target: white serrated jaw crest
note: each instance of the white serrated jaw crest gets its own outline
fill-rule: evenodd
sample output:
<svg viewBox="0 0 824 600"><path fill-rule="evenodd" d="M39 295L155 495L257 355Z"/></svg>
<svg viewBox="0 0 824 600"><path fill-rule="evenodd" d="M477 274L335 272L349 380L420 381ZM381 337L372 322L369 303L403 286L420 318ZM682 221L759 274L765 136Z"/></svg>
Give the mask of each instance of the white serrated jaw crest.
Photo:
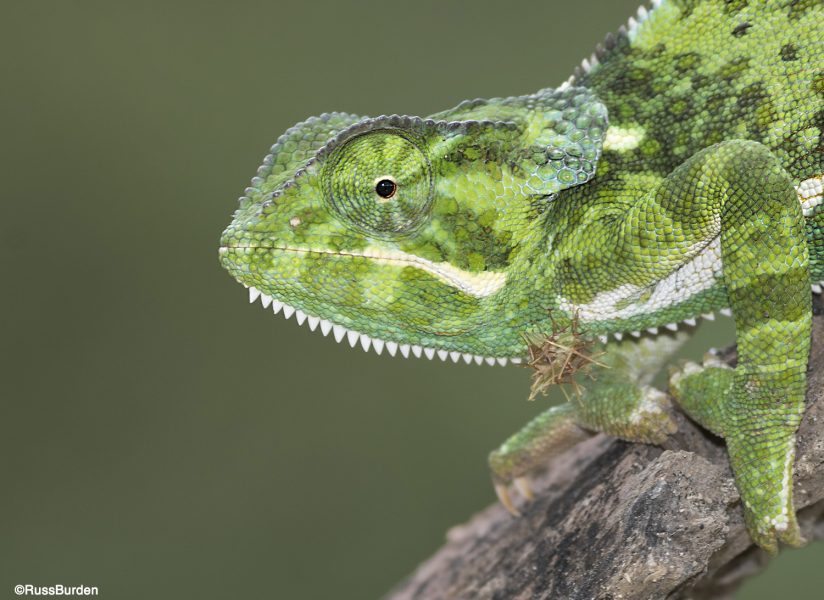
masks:
<svg viewBox="0 0 824 600"><path fill-rule="evenodd" d="M391 356L399 356L406 358L413 356L417 358L424 357L431 360L436 356L445 361L459 362L504 366L509 363L518 364L523 360L518 357L488 357L466 353L443 351L411 344L405 344L372 338L367 335L333 323L327 320L307 314L267 295L255 288L248 286L250 304L259 300L264 308L271 308L274 314L281 313L287 320L294 315L298 324L306 324L311 331L319 330L323 336L331 336L339 343L343 342L354 348L359 346L365 351L372 350L380 355L385 351Z"/></svg>

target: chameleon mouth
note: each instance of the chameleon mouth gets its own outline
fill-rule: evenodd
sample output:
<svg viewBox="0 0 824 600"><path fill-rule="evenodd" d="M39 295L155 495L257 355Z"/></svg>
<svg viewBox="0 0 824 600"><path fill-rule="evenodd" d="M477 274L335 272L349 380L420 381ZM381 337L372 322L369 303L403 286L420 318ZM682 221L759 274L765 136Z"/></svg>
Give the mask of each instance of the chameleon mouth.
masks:
<svg viewBox="0 0 824 600"><path fill-rule="evenodd" d="M480 365L484 363L491 366L497 365L504 366L509 363L518 364L523 360L518 357L488 357L467 353L434 349L412 344L400 344L395 342L378 339L333 323L325 319L309 315L302 311L277 300L255 288L243 285L249 289L249 303L254 303L259 299L264 309L271 307L274 314L282 313L285 318L289 320L294 314L296 322L300 325L307 324L311 331L319 330L323 336L327 336L331 333L336 342L341 343L345 337L352 349L358 345L365 351L374 350L379 356L385 350L393 357L399 354L405 359L411 355L418 358L424 356L431 361L435 356L444 361L451 360L457 364L461 359L468 364L474 363Z"/></svg>
<svg viewBox="0 0 824 600"><path fill-rule="evenodd" d="M327 249L315 248L306 248L283 246L258 246L270 250L286 252L321 254L340 257L367 258L377 263L382 263L397 266L407 266L419 269L435 277L450 286L468 295L478 298L484 298L494 294L503 288L506 283L507 277L505 272L496 271L470 272L455 266L447 262L436 262L408 253L398 250L389 250L372 247L357 251L331 251ZM249 249L253 246L243 247L233 246L220 248L220 254L224 253L231 249Z"/></svg>

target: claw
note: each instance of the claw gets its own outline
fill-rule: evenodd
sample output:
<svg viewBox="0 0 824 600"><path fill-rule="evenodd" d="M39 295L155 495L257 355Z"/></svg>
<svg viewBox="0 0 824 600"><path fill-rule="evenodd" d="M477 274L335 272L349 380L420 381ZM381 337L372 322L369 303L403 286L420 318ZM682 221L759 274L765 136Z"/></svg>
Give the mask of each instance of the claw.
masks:
<svg viewBox="0 0 824 600"><path fill-rule="evenodd" d="M526 500L531 501L535 498L531 487L529 479L523 477L519 477L514 479L514 484L517 489L520 493Z"/></svg>
<svg viewBox="0 0 824 600"><path fill-rule="evenodd" d="M791 547L802 547L808 542L801 534L794 512L790 511L790 516L787 522L775 524L776 523L769 524L766 516L763 523L759 522L756 517L745 508L745 520L754 542L771 555L778 555L779 542Z"/></svg>
<svg viewBox="0 0 824 600"><path fill-rule="evenodd" d="M519 511L515 507L513 503L507 487L505 484L495 483L494 486L497 497L501 503L512 516L517 517L521 516Z"/></svg>
<svg viewBox="0 0 824 600"><path fill-rule="evenodd" d="M778 536L778 540L789 546L797 548L805 546L809 541L805 538L804 538L799 529L797 523L793 519L793 524L790 529L779 533Z"/></svg>

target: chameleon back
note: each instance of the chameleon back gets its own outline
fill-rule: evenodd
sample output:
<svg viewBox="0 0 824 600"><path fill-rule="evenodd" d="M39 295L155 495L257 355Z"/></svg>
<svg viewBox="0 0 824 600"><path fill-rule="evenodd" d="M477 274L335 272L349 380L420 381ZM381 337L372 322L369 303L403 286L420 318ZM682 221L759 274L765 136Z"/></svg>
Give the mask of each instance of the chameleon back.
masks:
<svg viewBox="0 0 824 600"><path fill-rule="evenodd" d="M664 2L639 23L635 21L607 41L608 48L600 49L588 71L580 69L573 78L574 84L591 88L609 108L610 125L616 138L619 130L629 131L623 143L634 147L607 157L620 170L652 169L664 174L704 147L730 139L750 139L766 145L781 161L796 183L824 173L824 69L824 14L820 1L696 1L674 0Z"/></svg>

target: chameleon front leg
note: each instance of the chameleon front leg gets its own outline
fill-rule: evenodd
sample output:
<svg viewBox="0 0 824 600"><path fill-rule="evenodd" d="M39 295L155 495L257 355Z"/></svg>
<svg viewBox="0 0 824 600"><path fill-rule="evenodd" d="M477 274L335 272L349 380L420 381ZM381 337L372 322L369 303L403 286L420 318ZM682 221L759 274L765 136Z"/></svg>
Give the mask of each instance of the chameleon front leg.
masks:
<svg viewBox="0 0 824 600"><path fill-rule="evenodd" d="M674 387L688 413L726 439L731 464L744 506L746 523L755 543L771 552L777 551L778 541L794 546L803 544L792 503L792 473L795 449L795 435L805 407L806 369L810 344L812 310L808 253L801 209L789 176L767 148L755 142L735 141L719 144L701 152L676 170L664 183L657 196L663 208L685 219L688 211L719 219L723 281L735 320L739 361L734 373L712 365L698 373L686 373Z"/></svg>
<svg viewBox="0 0 824 600"><path fill-rule="evenodd" d="M653 377L688 337L687 332L682 331L675 334L611 344L597 349L606 352L598 357L598 363L590 373L592 380L583 382L578 393L565 403L551 408L534 419L490 455L489 461L497 494L502 503L512 514L517 514L508 491L508 484L512 483L529 499L531 495L526 477L553 456L559 454L596 432L604 432L628 441L651 443L662 443L668 435L677 429L670 415L670 404L665 394L649 385Z"/></svg>

